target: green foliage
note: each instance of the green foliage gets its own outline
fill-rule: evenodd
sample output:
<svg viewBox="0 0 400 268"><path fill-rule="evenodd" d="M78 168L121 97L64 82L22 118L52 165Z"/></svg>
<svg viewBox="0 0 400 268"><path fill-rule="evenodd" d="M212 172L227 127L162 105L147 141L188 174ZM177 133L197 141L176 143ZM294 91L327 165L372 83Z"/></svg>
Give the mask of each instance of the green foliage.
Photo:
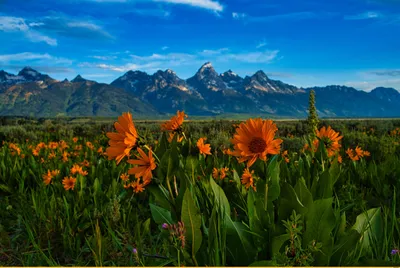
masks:
<svg viewBox="0 0 400 268"><path fill-rule="evenodd" d="M399 137L389 134L393 128L400 126L400 121L321 121L322 125L330 125L344 136L340 153L344 161L340 164L335 157L329 157L322 141L316 151L302 151L305 141L313 138L306 136L308 123L304 121L290 122L278 122L278 136L283 138L282 150L288 150L287 161L281 155L269 156L266 162L259 160L250 168L254 173L255 190L245 188L241 179L246 163L240 163L233 157L221 152L230 145L229 139L235 130L230 121L190 122L184 124L185 138L180 142L175 138L169 143L167 133L159 133L160 122L140 122L134 123L142 137L141 144L145 151L152 147L157 167L152 172L152 181L143 192L136 193L119 177L133 167L124 160L118 165L97 151L100 147L105 150L109 139L104 134L112 129L110 122L75 121L71 123L68 118L60 117L59 121L19 119L12 121L1 121L0 136L4 141L0 146L0 264L6 266L66 266L70 265L89 266L181 266L313 266L398 265L399 257L390 253L400 245L399 211L396 203L399 197L400 178ZM51 148L41 149L38 157L33 155L31 145L35 146L42 141L47 143L65 141L70 146L65 150L71 155L63 162L61 149L55 149L56 158L50 159ZM84 160L88 160L87 175L78 175L74 190L65 191L62 182L64 177L70 176L73 164L81 164ZM357 146L369 151L372 155L352 162L346 155L345 150ZM197 138L206 136L211 146L213 155L204 156L199 154L196 144ZM48 186L43 183L43 175L57 168L60 172ZM225 178L212 178L213 168L228 168ZM183 237L172 235L171 226L175 226ZM16 153L9 143L15 143L22 152ZM91 149L85 144L91 141L96 148ZM76 145L82 145L82 150L74 151ZM71 138L76 136L79 141L75 144ZM136 181L131 174L130 182Z"/></svg>

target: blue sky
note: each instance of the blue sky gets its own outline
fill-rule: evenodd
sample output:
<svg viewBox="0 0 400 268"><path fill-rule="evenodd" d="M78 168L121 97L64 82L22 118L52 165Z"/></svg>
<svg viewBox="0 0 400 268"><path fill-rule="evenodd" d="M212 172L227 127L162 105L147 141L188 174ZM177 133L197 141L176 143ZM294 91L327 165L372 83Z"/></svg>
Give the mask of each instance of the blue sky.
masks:
<svg viewBox="0 0 400 268"><path fill-rule="evenodd" d="M368 91L377 86L393 87L400 90L400 0L262 0L47 0L0 0L0 69L15 73L24 66L30 66L57 79L72 78L79 74L88 79L109 83L129 70L140 70L152 73L159 69L172 69L182 78L189 78L208 60L219 73L230 69L242 76L249 75L261 69L271 78L304 87L335 84L346 85Z"/></svg>

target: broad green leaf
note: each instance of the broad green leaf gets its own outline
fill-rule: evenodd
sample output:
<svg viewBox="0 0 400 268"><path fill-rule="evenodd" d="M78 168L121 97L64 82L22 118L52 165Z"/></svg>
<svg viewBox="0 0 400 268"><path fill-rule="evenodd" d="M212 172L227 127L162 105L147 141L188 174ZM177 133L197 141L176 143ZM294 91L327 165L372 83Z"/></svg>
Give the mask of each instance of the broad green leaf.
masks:
<svg viewBox="0 0 400 268"><path fill-rule="evenodd" d="M157 224L162 224L164 223L173 224L172 218L171 216L171 212L163 208L162 208L150 203L150 208L153 219Z"/></svg>
<svg viewBox="0 0 400 268"><path fill-rule="evenodd" d="M277 236L272 239L272 255L275 256L277 254L279 254L280 250L284 243L290 239L290 234L282 234L284 235Z"/></svg>
<svg viewBox="0 0 400 268"><path fill-rule="evenodd" d="M243 266L254 261L258 250L255 249L253 240L248 228L244 224L240 222L233 222L229 217L229 221L227 227L227 246L233 265Z"/></svg>
<svg viewBox="0 0 400 268"><path fill-rule="evenodd" d="M199 249L200 249L202 241L202 234L200 229L201 227L201 216L199 211L193 199L190 189L187 189L184 195L182 205L181 218L186 228L186 237L188 241L191 245L191 254L194 259L196 254Z"/></svg>
<svg viewBox="0 0 400 268"><path fill-rule="evenodd" d="M322 249L323 254L317 253L315 259L316 257L316 265L327 265L332 251L333 243L333 239L331 233L335 226L335 218L334 213L332 207L332 198L328 198L314 201L306 216L305 221L305 229L303 240L303 246L307 246L314 241L322 243Z"/></svg>
<svg viewBox="0 0 400 268"><path fill-rule="evenodd" d="M361 241L363 249L370 253L372 247L378 248L382 248L382 238L384 234L384 227L380 208L374 208L369 210L365 213L358 215L356 219L356 223L353 225L352 229L356 230L360 233L362 237L362 241Z"/></svg>

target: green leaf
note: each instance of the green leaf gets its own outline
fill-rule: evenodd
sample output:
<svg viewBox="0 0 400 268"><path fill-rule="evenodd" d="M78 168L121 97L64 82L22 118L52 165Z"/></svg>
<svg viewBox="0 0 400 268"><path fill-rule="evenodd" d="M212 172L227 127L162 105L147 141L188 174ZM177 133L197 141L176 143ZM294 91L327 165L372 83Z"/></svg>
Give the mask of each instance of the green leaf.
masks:
<svg viewBox="0 0 400 268"><path fill-rule="evenodd" d="M381 215L381 208L374 208L369 210L365 213L358 215L356 219L356 223L353 225L352 229L357 230L361 234L362 238L361 244L363 249L370 253L371 253L372 247L378 248L382 248L382 238L384 234L384 228L383 221Z"/></svg>
<svg viewBox="0 0 400 268"><path fill-rule="evenodd" d="M200 229L201 227L201 216L199 211L194 201L189 189L187 189L184 195L183 201L182 205L181 218L186 228L186 237L188 241L191 245L191 252L192 258L195 258L195 255L201 246L202 240L202 234Z"/></svg>
<svg viewBox="0 0 400 268"><path fill-rule="evenodd" d="M216 183L214 179L210 179L210 182L211 188L214 194L215 200L215 205L219 208L218 211L220 214L221 215L230 215L230 205L225 193L221 187L217 184Z"/></svg>
<svg viewBox="0 0 400 268"><path fill-rule="evenodd" d="M313 203L313 200L311 192L309 190L306 185L304 178L300 178L297 182L294 188L295 191L298 197L301 202L307 209L310 208Z"/></svg>
<svg viewBox="0 0 400 268"><path fill-rule="evenodd" d="M162 224L164 223L173 224L173 221L171 216L171 212L163 208L162 208L150 203L150 208L153 219L157 224Z"/></svg>
<svg viewBox="0 0 400 268"><path fill-rule="evenodd" d="M272 239L272 256L276 256L274 255L279 254L280 250L284 243L290 239L290 234L282 234L284 235L277 236Z"/></svg>
<svg viewBox="0 0 400 268"><path fill-rule="evenodd" d="M235 265L245 266L249 263L254 261L256 256L257 252L254 246L253 240L248 228L244 224L240 222L233 222L229 217L229 221L227 227L227 247L229 252L232 259L232 264Z"/></svg>
<svg viewBox="0 0 400 268"><path fill-rule="evenodd" d="M356 230L349 230L351 231L345 234L347 235L342 236L339 241L335 244L332 254L332 257L329 264L331 266L342 266L347 264L344 262L348 255L354 250L355 250L357 244L361 236Z"/></svg>
<svg viewBox="0 0 400 268"><path fill-rule="evenodd" d="M279 185L280 176L279 178L280 172L280 165L279 167L278 157L274 157L269 163L267 168L268 172L268 201L272 202L273 201L277 199L280 195L280 183Z"/></svg>
<svg viewBox="0 0 400 268"><path fill-rule="evenodd" d="M333 245L333 239L330 233L334 230L336 219L332 207L332 198L328 198L314 201L312 206L309 210L306 216L305 220L305 224L306 228L303 239L303 246L309 245L312 241L321 242L322 244L322 249L323 254L317 253L316 261L316 265L327 265L330 257Z"/></svg>

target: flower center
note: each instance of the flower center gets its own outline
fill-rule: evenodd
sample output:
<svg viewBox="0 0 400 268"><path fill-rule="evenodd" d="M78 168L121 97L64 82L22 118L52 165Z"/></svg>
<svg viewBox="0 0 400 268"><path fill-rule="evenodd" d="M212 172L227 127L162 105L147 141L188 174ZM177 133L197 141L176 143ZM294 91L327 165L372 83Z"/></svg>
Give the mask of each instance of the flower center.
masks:
<svg viewBox="0 0 400 268"><path fill-rule="evenodd" d="M267 146L265 140L259 137L254 137L249 144L249 150L253 153L260 153L264 152Z"/></svg>

